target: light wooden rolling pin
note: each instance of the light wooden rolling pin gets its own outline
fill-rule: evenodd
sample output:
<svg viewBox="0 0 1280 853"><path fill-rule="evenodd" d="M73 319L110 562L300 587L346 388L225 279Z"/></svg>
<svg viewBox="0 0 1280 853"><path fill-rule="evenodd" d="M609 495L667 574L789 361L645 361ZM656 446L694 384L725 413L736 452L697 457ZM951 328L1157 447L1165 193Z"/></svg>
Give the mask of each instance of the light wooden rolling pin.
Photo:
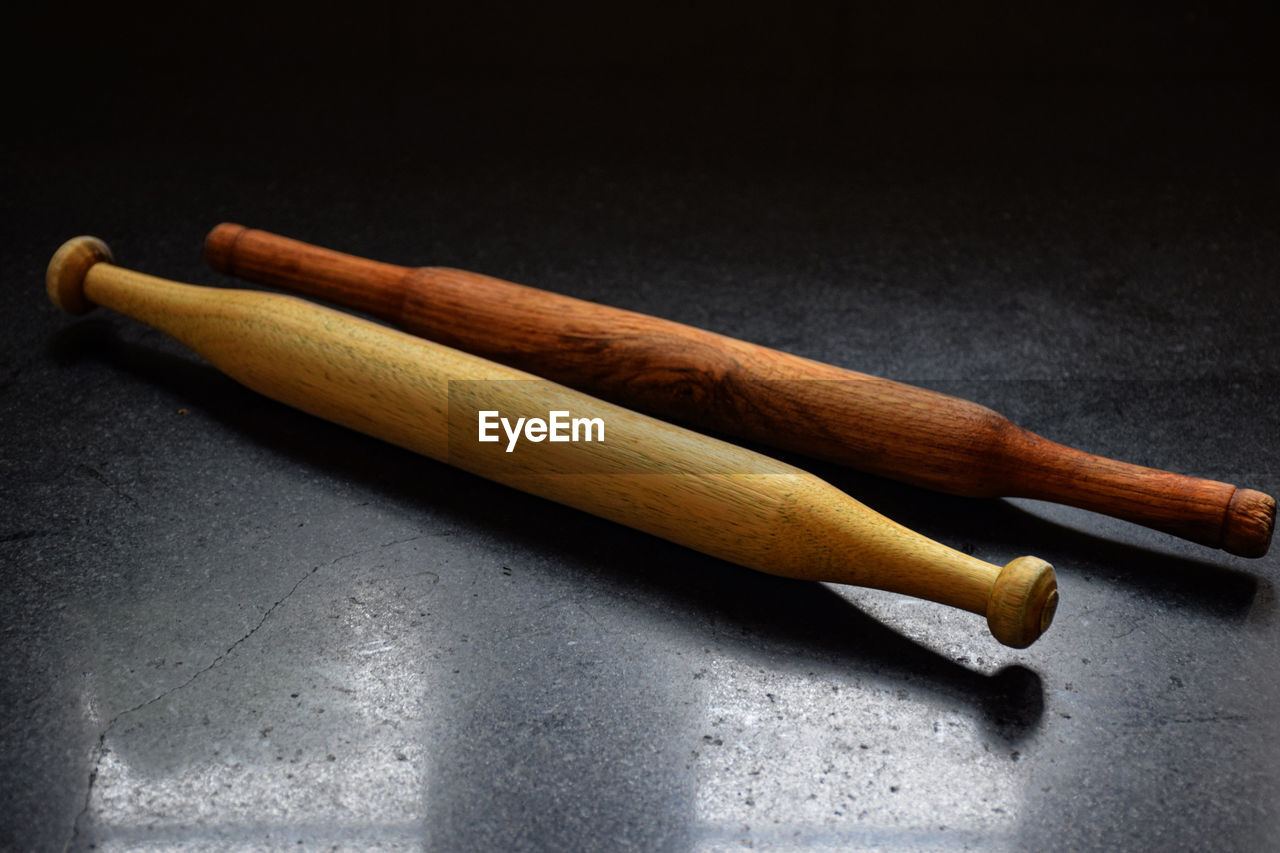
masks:
<svg viewBox="0 0 1280 853"><path fill-rule="evenodd" d="M377 316L416 334L543 376L636 409L945 492L972 497L1023 497L1058 502L1118 517L1241 556L1260 557L1268 550L1275 518L1275 500L1259 491L1134 465L1069 448L1021 428L985 406L935 392L839 368L651 316L600 305L464 271L444 268L411 269L355 257L235 224L220 224L207 236L206 256L216 270L328 300Z"/></svg>
<svg viewBox="0 0 1280 853"><path fill-rule="evenodd" d="M1020 557L1001 568L943 546L881 516L812 475L759 454L641 415L508 367L292 297L253 291L208 288L168 281L115 266L105 244L93 237L76 237L57 250L47 269L47 290L53 302L73 315L102 304L171 334L235 380L278 401L521 490L557 501L749 568L790 577L874 587L920 597L984 615L995 638L1009 646L1026 647L1049 626L1057 604L1053 567L1035 557ZM560 410L603 421L604 441L558 443L526 441L508 452L506 441L479 443L478 413L495 410L510 418Z"/></svg>

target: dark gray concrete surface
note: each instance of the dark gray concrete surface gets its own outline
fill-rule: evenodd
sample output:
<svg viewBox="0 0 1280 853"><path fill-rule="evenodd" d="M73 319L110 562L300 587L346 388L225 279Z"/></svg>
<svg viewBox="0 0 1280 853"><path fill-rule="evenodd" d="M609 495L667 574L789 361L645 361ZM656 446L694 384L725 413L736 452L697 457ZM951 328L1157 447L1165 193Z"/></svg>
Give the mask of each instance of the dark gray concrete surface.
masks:
<svg viewBox="0 0 1280 853"><path fill-rule="evenodd" d="M1265 850L1280 844L1277 559L1244 560L1082 511L1028 501L966 501L795 458L873 508L996 564L1030 552L1056 565L1062 597L1055 626L1027 651L999 647L979 617L900 596L757 575L416 457L254 396L156 332L109 312L66 318L43 296L43 264L64 238L90 232L110 242L121 265L181 280L233 286L202 263L201 239L227 219L396 263L453 265L691 323L778 348L978 400L1057 441L1137 462L1280 493L1280 313L1276 91L1259 80L1254 18L1238 12L1225 29L1179 5L1135 60L1081 23L1042 46L1051 74L1019 75L1039 54L946 52L938 32L905 59L931 73L905 75L868 27L879 23L902 41L907 18L858 24L826 7L722 30L704 8L677 39L655 23L609 28L622 60L598 45L578 67L527 48L510 62L458 64L481 25L464 19L435 65L412 12L392 3L357 21L299 24L310 42L291 41L284 23L202 13L114 22L103 35L72 6L43 14L34 33L75 61L28 63L3 148L0 374L0 847L7 849ZM1143 20L1092 10L1124 40L1149 31ZM584 34L542 22L532 30L555 47Z"/></svg>

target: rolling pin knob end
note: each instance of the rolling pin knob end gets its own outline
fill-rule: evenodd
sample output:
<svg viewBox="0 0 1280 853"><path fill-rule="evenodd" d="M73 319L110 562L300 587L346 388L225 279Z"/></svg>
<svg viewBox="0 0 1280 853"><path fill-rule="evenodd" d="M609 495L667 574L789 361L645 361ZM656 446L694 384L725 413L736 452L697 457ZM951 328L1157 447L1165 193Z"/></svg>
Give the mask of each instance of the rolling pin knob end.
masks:
<svg viewBox="0 0 1280 853"><path fill-rule="evenodd" d="M1228 552L1240 556L1254 558L1264 556L1269 549L1275 521L1276 504L1274 498L1261 492L1250 489L1238 489L1229 504L1223 526L1221 547Z"/></svg>
<svg viewBox="0 0 1280 853"><path fill-rule="evenodd" d="M215 271L229 275L233 274L236 244L243 233L248 230L245 226L233 223L221 223L211 230L206 237L204 247L206 260Z"/></svg>
<svg viewBox="0 0 1280 853"><path fill-rule="evenodd" d="M1037 639L1051 624L1058 602L1057 584L1052 566L1043 560L1033 557L1020 557L1007 564L995 581L987 606L987 620L991 632L1001 643L1016 648L1025 648Z"/></svg>
<svg viewBox="0 0 1280 853"><path fill-rule="evenodd" d="M54 254L47 268L46 277L46 288L51 301L58 307L69 314L78 315L86 313L95 307L84 293L85 278L90 268L99 262L111 262L113 258L110 249L102 240L91 236L79 236L66 241Z"/></svg>

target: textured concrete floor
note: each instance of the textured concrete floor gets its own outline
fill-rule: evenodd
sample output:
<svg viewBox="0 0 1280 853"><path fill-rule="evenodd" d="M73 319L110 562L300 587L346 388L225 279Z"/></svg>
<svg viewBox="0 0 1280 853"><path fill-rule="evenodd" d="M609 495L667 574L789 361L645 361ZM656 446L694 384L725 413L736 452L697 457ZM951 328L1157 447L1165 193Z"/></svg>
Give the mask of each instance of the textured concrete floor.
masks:
<svg viewBox="0 0 1280 853"><path fill-rule="evenodd" d="M1137 462L1280 493L1276 127L1269 93L1244 84L910 84L853 91L834 119L767 87L736 100L684 89L618 89L602 108L596 86L536 88L548 117L520 111L533 92L518 80L432 93L429 121L403 91L387 102L334 83L324 110L266 89L236 122L214 121L179 98L158 114L137 110L148 95L198 81L180 79L88 101L72 135L38 108L8 145L3 176L5 326L0 346L0 846L13 849L886 849L1267 849L1280 840L1276 556L1248 561L1077 510L1033 502L956 499L793 458L885 514L996 564L1030 552L1056 564L1063 599L1052 631L1024 652L996 645L979 617L900 596L757 575L413 456L258 398L137 322L103 312L72 320L44 299L42 267L61 240L85 231L108 239L122 265L183 280L229 286L199 256L204 231L225 218L398 263L455 265L675 319L816 358L973 398L1058 441Z"/></svg>

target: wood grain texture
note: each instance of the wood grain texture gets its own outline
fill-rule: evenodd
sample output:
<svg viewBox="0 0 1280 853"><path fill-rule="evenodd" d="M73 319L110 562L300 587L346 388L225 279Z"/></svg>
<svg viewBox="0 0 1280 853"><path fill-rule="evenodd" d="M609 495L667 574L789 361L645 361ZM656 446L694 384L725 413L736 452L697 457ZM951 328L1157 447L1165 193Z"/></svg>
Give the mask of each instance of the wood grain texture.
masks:
<svg viewBox="0 0 1280 853"><path fill-rule="evenodd" d="M1242 556L1259 557L1268 551L1274 524L1275 500L1257 491L1126 463L1068 448L1019 427L987 407L947 395L821 363L666 320L543 291L475 273L445 268L412 269L363 259L230 223L217 226L206 239L207 260L220 271L314 296L382 318L416 334L534 373L652 414L801 453L936 490L971 497L1023 497L1058 502L1110 515Z"/></svg>
<svg viewBox="0 0 1280 853"><path fill-rule="evenodd" d="M113 265L102 242L78 237L64 245L50 262L47 285L54 302L65 307L106 306L171 334L229 376L260 393L313 414L527 492L557 501L750 568L790 577L870 586L924 598L985 615L992 633L1003 643L1023 648L1050 624L1058 599L1052 568L1042 560L1024 556L1001 568L934 542L876 513L812 475L762 455L636 413L505 366L292 297L244 290L224 290L170 282ZM602 418L607 425L605 442L525 445L515 452L473 440L477 412L489 408L512 414L561 410Z"/></svg>

